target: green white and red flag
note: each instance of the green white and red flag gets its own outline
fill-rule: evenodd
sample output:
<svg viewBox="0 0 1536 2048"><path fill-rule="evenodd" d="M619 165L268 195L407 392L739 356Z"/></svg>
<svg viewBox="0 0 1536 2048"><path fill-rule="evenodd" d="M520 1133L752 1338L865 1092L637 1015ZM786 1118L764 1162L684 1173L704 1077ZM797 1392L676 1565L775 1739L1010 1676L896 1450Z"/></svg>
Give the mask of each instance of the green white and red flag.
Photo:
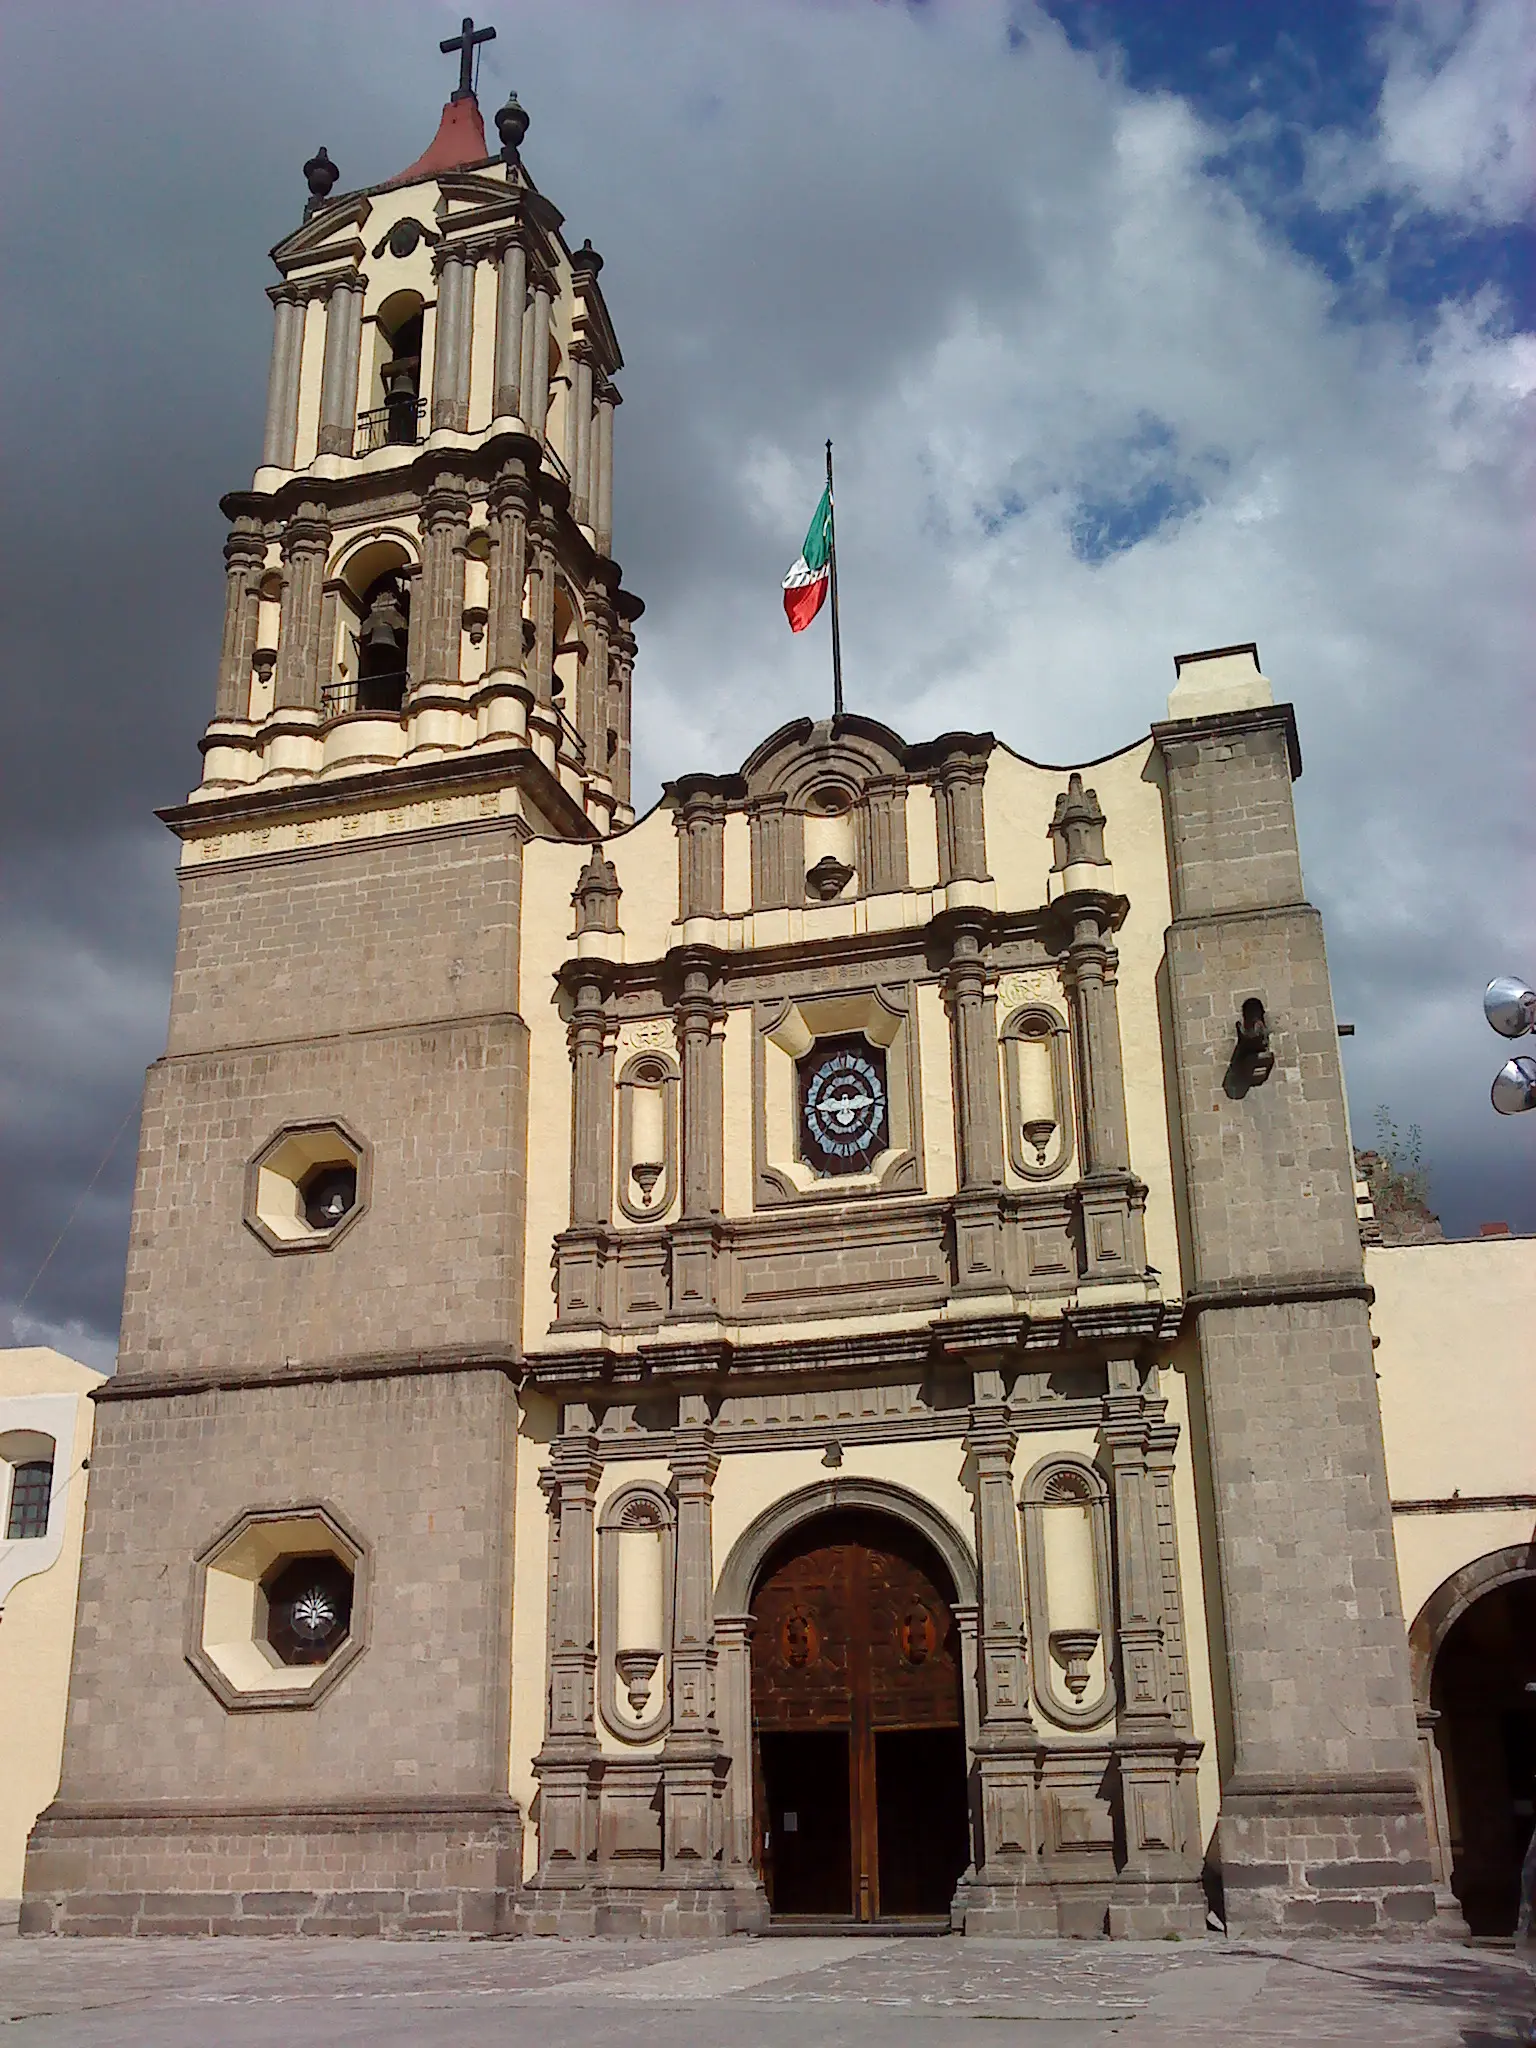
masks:
<svg viewBox="0 0 1536 2048"><path fill-rule="evenodd" d="M831 571L833 510L830 483L822 494L804 541L801 553L783 581L783 600L785 612L792 632L802 632L814 619L827 598Z"/></svg>

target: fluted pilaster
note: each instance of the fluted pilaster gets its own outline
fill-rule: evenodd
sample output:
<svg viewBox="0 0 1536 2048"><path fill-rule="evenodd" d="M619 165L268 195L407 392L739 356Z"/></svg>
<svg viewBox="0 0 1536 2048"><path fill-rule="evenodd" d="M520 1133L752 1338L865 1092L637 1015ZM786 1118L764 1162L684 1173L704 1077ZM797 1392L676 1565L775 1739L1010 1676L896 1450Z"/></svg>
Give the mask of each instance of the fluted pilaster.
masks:
<svg viewBox="0 0 1536 2048"><path fill-rule="evenodd" d="M259 622L260 584L266 558L266 545L259 521L248 516L239 516L223 548L226 567L226 604L214 716L221 720L246 717L249 706L249 688Z"/></svg>
<svg viewBox="0 0 1536 2048"><path fill-rule="evenodd" d="M464 549L467 536L470 500L459 479L443 479L423 500L422 573L414 605L421 609L420 673L411 677L413 682L458 680L464 592Z"/></svg>
<svg viewBox="0 0 1536 2048"><path fill-rule="evenodd" d="M499 253L493 413L496 417L521 417L523 346L527 270L526 251L520 240L507 241Z"/></svg>
<svg viewBox="0 0 1536 2048"><path fill-rule="evenodd" d="M326 298L326 330L323 362L318 454L351 456L355 439L362 310L367 279L354 271L332 281Z"/></svg>
<svg viewBox="0 0 1536 2048"><path fill-rule="evenodd" d="M319 709L321 701L321 625L326 564L332 529L321 507L306 503L288 525L281 540L284 570L274 707Z"/></svg>
<svg viewBox="0 0 1536 2048"><path fill-rule="evenodd" d="M511 671L521 675L524 665L524 602L527 573L528 519L533 500L528 480L520 467L503 471L490 495L490 538L487 672Z"/></svg>
<svg viewBox="0 0 1536 2048"><path fill-rule="evenodd" d="M269 376L261 465L289 469L295 464L300 374L305 318L305 295L299 286L285 283L268 291L274 307L274 334Z"/></svg>

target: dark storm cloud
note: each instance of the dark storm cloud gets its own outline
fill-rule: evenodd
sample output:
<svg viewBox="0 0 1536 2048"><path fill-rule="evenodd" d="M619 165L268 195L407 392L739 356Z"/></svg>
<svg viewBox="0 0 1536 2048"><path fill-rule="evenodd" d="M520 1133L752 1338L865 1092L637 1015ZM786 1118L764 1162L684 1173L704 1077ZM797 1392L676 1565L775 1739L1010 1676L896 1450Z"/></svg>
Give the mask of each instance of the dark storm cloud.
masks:
<svg viewBox="0 0 1536 2048"><path fill-rule="evenodd" d="M779 715L821 704L825 650L783 635L775 588L811 512L822 435L839 439L849 610L865 701L900 725L989 724L1037 756L1080 759L1127 741L1161 713L1172 652L1257 634L1280 693L1298 697L1309 773L1298 790L1312 890L1327 912L1341 1012L1362 1027L1350 1055L1358 1134L1380 1098L1426 1127L1438 1196L1459 1228L1497 1214L1533 1225L1528 1133L1492 1124L1485 1090L1499 1050L1476 1014L1480 982L1528 945L1486 883L1514 869L1519 756L1477 746L1476 722L1507 730L1525 626L1508 405L1530 363L1495 307L1452 309L1430 348L1377 304L1371 328L1344 329L1329 285L1213 167L1225 140L1166 90L1145 94L1026 5L870 6L832 0L518 0L484 59L480 98L489 111L514 83L533 120L525 152L538 184L597 245L626 357L615 523L629 581L648 601L637 684L638 750L649 785L686 765L731 766ZM303 161L323 140L350 187L389 177L424 148L453 77L434 47L461 9L396 5L199 9L151 4L8 8L4 133L6 703L4 1121L0 1159L0 1304L14 1304L54 1243L162 1044L175 911L173 844L150 814L195 782L222 612L220 493L248 481L258 446L270 334L265 251L300 217ZM114 1340L135 1132L130 1126L37 1287L15 1335L103 1357ZM1341 190L1411 179L1415 116L1380 159L1329 160ZM1459 189L1483 160L1447 119L1433 136L1436 192ZM1153 519L1146 505L1145 421L1158 421L1175 517Z"/></svg>

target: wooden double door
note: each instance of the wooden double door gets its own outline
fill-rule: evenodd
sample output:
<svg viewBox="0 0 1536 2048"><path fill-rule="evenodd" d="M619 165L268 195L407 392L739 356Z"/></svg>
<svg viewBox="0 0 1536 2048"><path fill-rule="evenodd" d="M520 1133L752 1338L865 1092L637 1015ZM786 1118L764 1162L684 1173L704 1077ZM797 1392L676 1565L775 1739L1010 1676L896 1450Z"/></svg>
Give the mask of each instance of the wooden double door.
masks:
<svg viewBox="0 0 1536 2048"><path fill-rule="evenodd" d="M946 1570L921 1535L894 1518L863 1510L836 1510L803 1523L768 1559L753 1599L752 1680L756 1836L760 1867L774 1916L875 1920L944 1916L969 1858L968 1800L959 1637Z"/></svg>

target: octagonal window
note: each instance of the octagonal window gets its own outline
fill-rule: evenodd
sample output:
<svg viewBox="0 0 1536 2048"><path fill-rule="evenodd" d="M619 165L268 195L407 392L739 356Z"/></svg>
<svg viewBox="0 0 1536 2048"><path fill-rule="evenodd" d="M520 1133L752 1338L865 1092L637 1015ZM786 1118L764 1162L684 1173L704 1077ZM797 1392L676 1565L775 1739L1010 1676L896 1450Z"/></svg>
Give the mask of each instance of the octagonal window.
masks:
<svg viewBox="0 0 1536 2048"><path fill-rule="evenodd" d="M250 1164L247 1177L245 1220L272 1252L316 1251L328 1248L355 1222L367 1206L368 1150L364 1143L339 1122L286 1127L275 1135Z"/></svg>
<svg viewBox="0 0 1536 2048"><path fill-rule="evenodd" d="M364 1648L364 1548L327 1506L251 1511L240 1516L195 1561L188 1660L228 1708L306 1706L318 1699Z"/></svg>

